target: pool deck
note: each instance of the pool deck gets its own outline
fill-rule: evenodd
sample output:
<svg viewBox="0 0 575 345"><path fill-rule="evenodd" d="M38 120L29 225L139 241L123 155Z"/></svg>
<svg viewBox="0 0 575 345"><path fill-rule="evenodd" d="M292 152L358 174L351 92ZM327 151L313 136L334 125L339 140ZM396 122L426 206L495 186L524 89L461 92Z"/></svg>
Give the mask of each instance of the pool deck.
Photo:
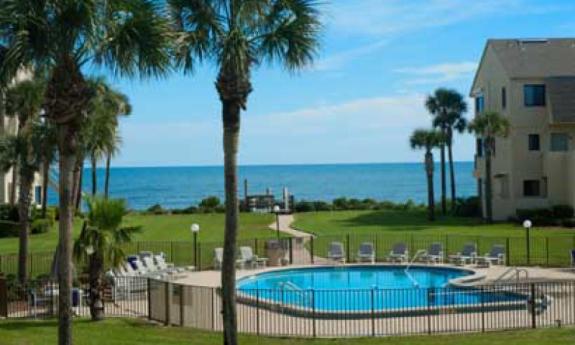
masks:
<svg viewBox="0 0 575 345"><path fill-rule="evenodd" d="M516 267L528 272L529 277L529 281L534 281L551 280L555 281L560 280L575 280L575 269L563 268L522 267ZM452 268L462 268L475 271L478 279L473 282L475 284L481 284L492 283L506 271L510 268L507 266L492 266L488 268L480 268L474 265L457 266L446 264L437 264L431 265L417 264L416 266L441 267ZM212 270L208 271L192 272L178 277L173 281L176 283L188 285L212 287L220 287L221 276L219 271ZM340 265L296 265L277 267L269 267L258 269L241 269L236 272L236 278L238 279L255 274L277 270L297 268L335 266L341 267L346 266L353 266L356 264ZM374 265L388 266L390 265L395 266L399 264L387 263L379 263Z"/></svg>

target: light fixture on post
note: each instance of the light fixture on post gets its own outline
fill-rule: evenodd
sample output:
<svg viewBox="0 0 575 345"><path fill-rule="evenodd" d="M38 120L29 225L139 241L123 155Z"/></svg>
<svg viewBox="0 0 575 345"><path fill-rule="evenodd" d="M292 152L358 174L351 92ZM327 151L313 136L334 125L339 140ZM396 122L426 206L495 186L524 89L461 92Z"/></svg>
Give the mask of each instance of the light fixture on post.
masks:
<svg viewBox="0 0 575 345"><path fill-rule="evenodd" d="M523 227L524 227L526 231L525 236L526 234L526 249L527 263L529 266L530 262L530 228L531 230L533 224L532 223L530 220L525 220L523 223Z"/></svg>
<svg viewBox="0 0 575 345"><path fill-rule="evenodd" d="M280 232L279 215L281 210L279 206L280 205L274 205L273 210L276 216L276 228L278 241L280 238Z"/></svg>
<svg viewBox="0 0 575 345"><path fill-rule="evenodd" d="M197 236L200 230L200 228L199 224L195 223L193 223L190 227L190 229L193 235L193 248L194 252L193 256L194 260L194 265L196 268L197 269L198 268L197 263L198 256L197 253L197 248L198 250L197 243Z"/></svg>

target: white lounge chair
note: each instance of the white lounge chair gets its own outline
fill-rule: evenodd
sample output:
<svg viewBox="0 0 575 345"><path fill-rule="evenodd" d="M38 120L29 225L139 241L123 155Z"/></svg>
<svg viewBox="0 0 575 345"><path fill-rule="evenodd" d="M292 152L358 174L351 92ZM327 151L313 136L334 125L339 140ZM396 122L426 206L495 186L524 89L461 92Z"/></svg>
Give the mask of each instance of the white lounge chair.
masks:
<svg viewBox="0 0 575 345"><path fill-rule="evenodd" d="M493 245L489 253L487 253L482 257L476 257L476 263L481 266L486 266L487 268L490 264L499 265L505 265L506 251L504 245L495 244L497 245Z"/></svg>
<svg viewBox="0 0 575 345"><path fill-rule="evenodd" d="M343 244L340 242L332 242L330 245L328 252L328 259L341 263L345 263L346 259L346 257Z"/></svg>
<svg viewBox="0 0 575 345"><path fill-rule="evenodd" d="M375 263L375 257L374 244L370 242L365 242L360 244L358 252L356 257L359 262L366 262Z"/></svg>
<svg viewBox="0 0 575 345"><path fill-rule="evenodd" d="M195 270L195 266L189 266L177 267L172 263L167 263L164 256L162 255L156 254L158 255L154 255L154 262L159 270L165 271L169 271L169 270L178 272L179 273L187 271L193 271Z"/></svg>
<svg viewBox="0 0 575 345"><path fill-rule="evenodd" d="M221 269L223 261L223 248L215 248L214 250L214 254L213 263L214 269L218 270Z"/></svg>
<svg viewBox="0 0 575 345"><path fill-rule="evenodd" d="M391 252L390 253L387 257L388 262L389 261L396 262L407 262L409 259L409 253L407 247L405 243L400 242L395 244L394 245Z"/></svg>
<svg viewBox="0 0 575 345"><path fill-rule="evenodd" d="M240 247L240 256L238 261L242 263L244 268L248 267L249 268L254 268L265 267L267 263L268 259L266 258L260 258L254 254L252 248L247 246L242 246L244 247Z"/></svg>
<svg viewBox="0 0 575 345"><path fill-rule="evenodd" d="M421 256L421 260L428 263L443 263L444 257L443 246L441 243L437 242L431 244L426 252Z"/></svg>
<svg viewBox="0 0 575 345"><path fill-rule="evenodd" d="M464 246L461 252L458 252L457 254L449 256L449 260L457 265L472 264L475 262L477 255L476 247L475 243L468 243L464 245Z"/></svg>

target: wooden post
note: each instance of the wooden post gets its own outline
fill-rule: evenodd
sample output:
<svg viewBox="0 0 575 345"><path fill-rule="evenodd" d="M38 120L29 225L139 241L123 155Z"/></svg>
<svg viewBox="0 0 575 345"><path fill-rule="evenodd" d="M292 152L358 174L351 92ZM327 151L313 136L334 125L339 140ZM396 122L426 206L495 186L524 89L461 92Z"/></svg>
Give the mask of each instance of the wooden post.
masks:
<svg viewBox="0 0 575 345"><path fill-rule="evenodd" d="M0 317L8 317L8 299L6 278L5 278L3 273L0 273Z"/></svg>
<svg viewBox="0 0 575 345"><path fill-rule="evenodd" d="M172 285L169 281L164 283L165 293L165 320L164 322L166 326L170 326L171 324L171 317L172 295Z"/></svg>

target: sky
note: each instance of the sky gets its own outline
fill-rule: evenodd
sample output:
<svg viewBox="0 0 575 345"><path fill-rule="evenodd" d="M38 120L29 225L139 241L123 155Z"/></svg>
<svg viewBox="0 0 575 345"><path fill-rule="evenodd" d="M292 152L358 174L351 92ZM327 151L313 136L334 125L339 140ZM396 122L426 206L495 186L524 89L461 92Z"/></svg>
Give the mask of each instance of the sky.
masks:
<svg viewBox="0 0 575 345"><path fill-rule="evenodd" d="M243 165L399 162L419 162L424 155L409 148L408 139L413 129L430 127L431 117L422 106L426 96L439 87L453 88L467 97L472 80L487 39L494 38L575 37L575 1L564 0L324 0L321 5L323 28L320 52L313 65L297 73L289 73L280 66L262 66L253 73L253 91L249 98L247 110L242 115L239 163ZM121 122L123 142L121 152L114 160L114 166L187 166L222 165L223 158L220 104L214 85L216 70L213 65L203 64L193 76L177 72L162 80L126 80L112 77L111 83L129 96L133 107L132 115ZM468 133L455 137L454 158L459 161L472 161L474 152L474 140Z"/></svg>

